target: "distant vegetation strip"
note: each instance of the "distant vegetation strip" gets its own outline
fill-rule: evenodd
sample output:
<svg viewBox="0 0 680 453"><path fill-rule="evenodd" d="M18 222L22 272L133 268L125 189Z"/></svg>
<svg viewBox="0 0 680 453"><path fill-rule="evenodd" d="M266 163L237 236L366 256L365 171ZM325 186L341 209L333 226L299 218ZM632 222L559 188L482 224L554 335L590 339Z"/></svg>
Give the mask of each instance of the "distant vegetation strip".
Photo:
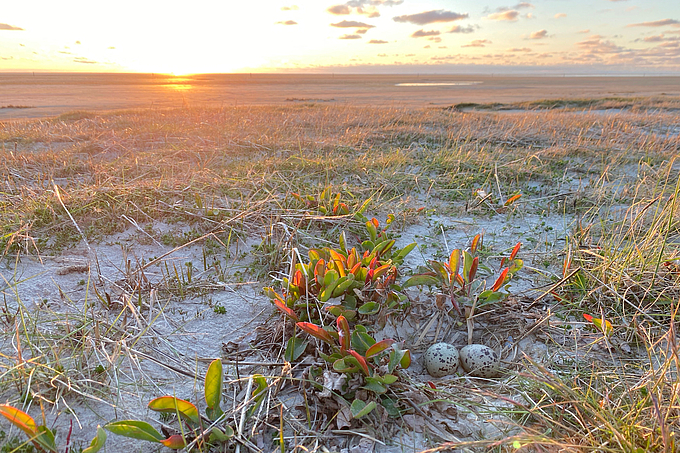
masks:
<svg viewBox="0 0 680 453"><path fill-rule="evenodd" d="M680 105L674 102L667 100L661 100L647 99L645 103L640 103L640 99L633 98L611 97L598 99L547 99L514 103L484 103L464 102L445 107L444 110L482 110L491 111L514 110L539 110L562 109L630 109L634 107L635 109L676 110L680 109Z"/></svg>
<svg viewBox="0 0 680 453"><path fill-rule="evenodd" d="M0 106L0 109L26 109L35 108L34 106L22 105L15 105L9 104L11 105Z"/></svg>

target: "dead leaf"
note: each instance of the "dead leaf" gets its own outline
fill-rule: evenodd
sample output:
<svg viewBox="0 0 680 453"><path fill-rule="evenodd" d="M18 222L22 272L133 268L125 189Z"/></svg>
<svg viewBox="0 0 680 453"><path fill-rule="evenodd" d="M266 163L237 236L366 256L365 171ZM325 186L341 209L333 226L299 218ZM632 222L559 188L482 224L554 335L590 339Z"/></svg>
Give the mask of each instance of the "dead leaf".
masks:
<svg viewBox="0 0 680 453"><path fill-rule="evenodd" d="M425 422L422 416L415 415L411 414L403 415L403 419L410 429L417 433L422 433Z"/></svg>
<svg viewBox="0 0 680 453"><path fill-rule="evenodd" d="M336 423L337 429L341 429L350 428L351 424L352 417L350 408L346 405L342 405L336 416Z"/></svg>
<svg viewBox="0 0 680 453"><path fill-rule="evenodd" d="M358 444L350 447L350 453L373 453L375 444L375 442L369 439L363 437L359 440Z"/></svg>
<svg viewBox="0 0 680 453"><path fill-rule="evenodd" d="M346 375L332 372L328 370L326 370L323 375L324 379L323 390L319 395L319 397L324 398L328 398L332 396L332 392L337 391L341 391L343 387L346 382Z"/></svg>

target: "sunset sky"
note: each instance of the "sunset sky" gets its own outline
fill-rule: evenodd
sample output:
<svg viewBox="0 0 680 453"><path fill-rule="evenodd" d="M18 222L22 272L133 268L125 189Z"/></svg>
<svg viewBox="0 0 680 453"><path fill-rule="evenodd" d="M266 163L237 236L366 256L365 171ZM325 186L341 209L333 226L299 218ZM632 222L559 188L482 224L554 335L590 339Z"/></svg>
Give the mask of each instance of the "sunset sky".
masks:
<svg viewBox="0 0 680 453"><path fill-rule="evenodd" d="M318 0L292 0L287 2L263 0L183 1L119 0L115 2L86 0L4 1L0 13L0 71L62 71L198 73L235 72L311 71L400 72L458 70L490 72L519 67L539 71L557 69L576 72L585 71L671 72L680 70L680 0L534 0L530 2L416 0L352 0L345 2Z"/></svg>

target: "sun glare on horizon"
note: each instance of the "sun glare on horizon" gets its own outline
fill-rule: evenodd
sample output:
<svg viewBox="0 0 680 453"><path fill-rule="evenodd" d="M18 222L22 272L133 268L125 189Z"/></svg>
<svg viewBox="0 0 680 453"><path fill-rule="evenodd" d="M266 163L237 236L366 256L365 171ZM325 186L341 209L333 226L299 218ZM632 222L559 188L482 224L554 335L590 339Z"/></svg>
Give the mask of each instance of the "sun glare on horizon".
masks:
<svg viewBox="0 0 680 453"><path fill-rule="evenodd" d="M464 67L490 72L516 67L533 68L537 71L552 67L593 70L677 71L680 67L680 2L652 0L570 0L568 8L561 2L512 2L489 0L484 3L462 0L454 5L444 0L326 0L303 0L284 3L272 0L244 3L199 0L190 6L171 0L161 8L151 2L120 0L114 8L85 0L65 0L61 2L38 0L34 2L13 2L3 6L0 17L0 70L163 73L181 76L202 73L301 71L332 71L338 69L397 72L453 70Z"/></svg>

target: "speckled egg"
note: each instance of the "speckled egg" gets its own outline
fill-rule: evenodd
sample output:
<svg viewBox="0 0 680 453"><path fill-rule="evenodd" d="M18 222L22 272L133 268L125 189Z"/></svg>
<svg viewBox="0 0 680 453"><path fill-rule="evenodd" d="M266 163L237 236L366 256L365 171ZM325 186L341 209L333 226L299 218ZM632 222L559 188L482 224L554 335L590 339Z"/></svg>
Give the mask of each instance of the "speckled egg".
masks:
<svg viewBox="0 0 680 453"><path fill-rule="evenodd" d="M459 361L459 354L456 347L447 343L436 343L428 348L424 356L424 364L429 374L434 377L441 377L455 373L457 369Z"/></svg>
<svg viewBox="0 0 680 453"><path fill-rule="evenodd" d="M474 376L488 378L497 376L500 360L498 354L491 348L487 346L479 344L474 344L463 347L460 351L460 363L465 371Z"/></svg>

